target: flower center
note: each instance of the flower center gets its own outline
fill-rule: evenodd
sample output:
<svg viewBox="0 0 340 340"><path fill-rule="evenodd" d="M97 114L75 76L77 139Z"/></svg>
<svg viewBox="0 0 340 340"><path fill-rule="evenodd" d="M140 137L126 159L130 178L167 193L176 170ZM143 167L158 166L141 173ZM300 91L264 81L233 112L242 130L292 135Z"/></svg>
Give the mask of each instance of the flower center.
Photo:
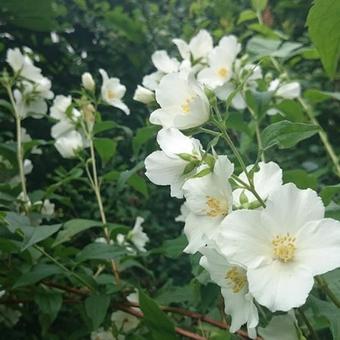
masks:
<svg viewBox="0 0 340 340"><path fill-rule="evenodd" d="M107 91L107 97L111 100L115 98L116 97L116 93L110 89Z"/></svg>
<svg viewBox="0 0 340 340"><path fill-rule="evenodd" d="M228 204L226 200L220 200L216 198L211 196L207 196L207 202L206 202L208 207L207 210L207 215L211 217L214 217L227 215L228 211Z"/></svg>
<svg viewBox="0 0 340 340"><path fill-rule="evenodd" d="M183 112L185 113L189 113L190 111L190 105L194 98L192 95L191 97L187 98L183 104L181 106Z"/></svg>
<svg viewBox="0 0 340 340"><path fill-rule="evenodd" d="M218 69L217 73L220 77L224 78L228 75L228 71L227 68L223 67L222 67Z"/></svg>
<svg viewBox="0 0 340 340"><path fill-rule="evenodd" d="M228 280L231 285L232 289L234 293L237 293L241 291L243 287L245 287L247 283L247 279L244 271L239 268L235 266L234 266L227 272L225 276L226 280Z"/></svg>
<svg viewBox="0 0 340 340"><path fill-rule="evenodd" d="M287 234L280 235L276 235L274 239L272 241L274 256L280 261L285 263L290 261L294 259L296 248L295 244L296 238L287 233Z"/></svg>

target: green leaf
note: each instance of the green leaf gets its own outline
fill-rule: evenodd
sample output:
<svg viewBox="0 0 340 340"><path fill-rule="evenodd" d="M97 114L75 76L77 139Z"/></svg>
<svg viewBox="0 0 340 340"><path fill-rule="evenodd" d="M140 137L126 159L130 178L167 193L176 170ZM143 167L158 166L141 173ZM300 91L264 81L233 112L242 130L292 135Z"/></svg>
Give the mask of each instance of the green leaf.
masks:
<svg viewBox="0 0 340 340"><path fill-rule="evenodd" d="M315 89L309 89L304 92L304 97L310 101L313 104L325 101L325 100L332 99L340 100L340 92L331 92L323 91Z"/></svg>
<svg viewBox="0 0 340 340"><path fill-rule="evenodd" d="M327 186L321 189L320 195L325 205L327 206L335 196L340 194L340 184L336 184L338 185Z"/></svg>
<svg viewBox="0 0 340 340"><path fill-rule="evenodd" d="M33 233L31 237L24 243L21 250L23 251L29 247L43 240L44 240L55 233L60 229L62 225L60 224L56 224L58 225L47 225L34 227Z"/></svg>
<svg viewBox="0 0 340 340"><path fill-rule="evenodd" d="M94 127L94 129L93 131L95 135L102 132L113 129L114 128L118 125L112 121L100 121L102 122L97 122Z"/></svg>
<svg viewBox="0 0 340 340"><path fill-rule="evenodd" d="M150 330L152 334L152 340L158 340L160 339L165 340L171 340L178 339L175 332L175 328L172 322L167 316L158 306L154 301L141 290L139 290L139 300L141 309L144 313L144 317L143 319L146 325Z"/></svg>
<svg viewBox="0 0 340 340"><path fill-rule="evenodd" d="M81 250L76 257L76 260L78 263L83 262L87 260L111 260L121 256L125 254L125 249L120 248L114 245L111 245L103 243L91 243Z"/></svg>
<svg viewBox="0 0 340 340"><path fill-rule="evenodd" d="M146 183L145 179L137 174L134 174L128 179L127 184L140 193L146 198L148 198L148 187Z"/></svg>
<svg viewBox="0 0 340 340"><path fill-rule="evenodd" d="M13 286L13 288L17 288L25 286L34 284L38 282L47 277L61 273L61 269L55 265L42 264L38 264L30 271L24 274L17 280Z"/></svg>
<svg viewBox="0 0 340 340"><path fill-rule="evenodd" d="M115 154L116 154L117 146L117 141L107 138L95 138L94 143L96 149L99 154L104 165L109 161L110 161Z"/></svg>
<svg viewBox="0 0 340 340"><path fill-rule="evenodd" d="M340 55L340 1L336 0L315 0L313 5L309 12L307 19L307 24L310 37L313 43L316 47L318 49L323 66L328 76L333 79L336 73Z"/></svg>
<svg viewBox="0 0 340 340"><path fill-rule="evenodd" d="M252 7L253 7L255 11L257 11L261 12L266 8L268 0L251 0Z"/></svg>
<svg viewBox="0 0 340 340"><path fill-rule="evenodd" d="M237 22L237 24L240 24L246 21L253 20L251 19L256 19L257 17L256 13L252 10L248 9L241 12L239 18Z"/></svg>
<svg viewBox="0 0 340 340"><path fill-rule="evenodd" d="M106 295L101 295L96 294L89 296L85 301L85 310L87 315L90 319L92 324L92 329L94 330L98 329L104 320L108 310L108 308L110 304L110 296Z"/></svg>
<svg viewBox="0 0 340 340"><path fill-rule="evenodd" d="M285 120L278 122L270 125L263 130L262 135L263 148L265 150L276 145L281 149L289 148L295 145L301 141L308 138L312 136L318 132L318 127L312 124L295 123Z"/></svg>
<svg viewBox="0 0 340 340"><path fill-rule="evenodd" d="M132 146L134 155L138 155L139 152L142 146L149 140L154 137L159 129L157 126L146 126L148 127L139 128L136 133L132 141Z"/></svg>
<svg viewBox="0 0 340 340"><path fill-rule="evenodd" d="M138 172L140 170L144 168L144 162L138 162L135 167L129 170L123 171L120 175L117 184L117 190L119 191L123 188L126 183L130 178L132 176Z"/></svg>
<svg viewBox="0 0 340 340"><path fill-rule="evenodd" d="M263 117L266 113L269 104L272 98L273 94L272 92L261 92L254 90L248 90L246 93L246 101L248 106L256 116L259 119L263 118Z"/></svg>
<svg viewBox="0 0 340 340"><path fill-rule="evenodd" d="M45 314L49 316L49 322L51 323L55 320L62 305L62 294L54 291L40 291L35 297L35 301L39 307L41 313Z"/></svg>
<svg viewBox="0 0 340 340"><path fill-rule="evenodd" d="M176 258L180 256L183 252L184 248L186 247L187 243L186 239L184 235L180 235L180 236L174 239L164 241L164 242L161 247L161 248L164 253L164 255L170 258Z"/></svg>
<svg viewBox="0 0 340 340"><path fill-rule="evenodd" d="M312 188L310 189L316 190L317 186L317 180L316 176L307 173L305 170L298 169L296 170L289 170L284 172L284 181L285 183L290 182L295 183L298 188L303 189Z"/></svg>
<svg viewBox="0 0 340 340"><path fill-rule="evenodd" d="M60 244L68 241L72 239L71 238L77 234L90 228L103 226L102 225L102 223L97 221L92 220L80 219L76 219L66 222L63 226L63 230L61 230L58 234L56 239L52 246L54 247Z"/></svg>

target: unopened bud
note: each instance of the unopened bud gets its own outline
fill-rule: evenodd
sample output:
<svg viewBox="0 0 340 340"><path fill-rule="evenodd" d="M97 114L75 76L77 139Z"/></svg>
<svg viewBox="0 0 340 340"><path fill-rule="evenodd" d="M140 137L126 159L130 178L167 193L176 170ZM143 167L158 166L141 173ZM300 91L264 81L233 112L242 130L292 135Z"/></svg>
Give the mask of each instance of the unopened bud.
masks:
<svg viewBox="0 0 340 340"><path fill-rule="evenodd" d="M85 89L89 91L94 91L95 87L95 83L93 78L91 74L89 72L85 72L82 76L82 84Z"/></svg>

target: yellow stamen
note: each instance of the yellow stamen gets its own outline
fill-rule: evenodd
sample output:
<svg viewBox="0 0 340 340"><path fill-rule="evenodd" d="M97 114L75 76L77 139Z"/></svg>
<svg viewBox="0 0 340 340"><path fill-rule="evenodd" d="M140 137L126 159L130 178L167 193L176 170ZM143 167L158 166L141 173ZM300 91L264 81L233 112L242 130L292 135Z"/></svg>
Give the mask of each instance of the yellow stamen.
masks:
<svg viewBox="0 0 340 340"><path fill-rule="evenodd" d="M107 91L107 96L109 99L113 99L116 98L116 93L110 89Z"/></svg>
<svg viewBox="0 0 340 340"><path fill-rule="evenodd" d="M294 259L296 248L295 244L296 238L287 233L288 234L282 235L277 235L272 241L273 248L273 252L275 257L276 258L282 262L286 263Z"/></svg>
<svg viewBox="0 0 340 340"><path fill-rule="evenodd" d="M228 75L228 71L227 68L223 67L221 67L217 72L217 73L220 77L224 78Z"/></svg>
<svg viewBox="0 0 340 340"><path fill-rule="evenodd" d="M233 292L236 293L240 292L242 289L242 288L246 286L247 282L246 276L244 272L245 271L240 270L240 268L234 266L227 272L225 278L228 280L232 287Z"/></svg>
<svg viewBox="0 0 340 340"><path fill-rule="evenodd" d="M214 217L227 215L228 211L228 204L226 200L220 200L214 197L208 196L207 197L207 202L206 202L208 207L207 210L207 215L211 217Z"/></svg>

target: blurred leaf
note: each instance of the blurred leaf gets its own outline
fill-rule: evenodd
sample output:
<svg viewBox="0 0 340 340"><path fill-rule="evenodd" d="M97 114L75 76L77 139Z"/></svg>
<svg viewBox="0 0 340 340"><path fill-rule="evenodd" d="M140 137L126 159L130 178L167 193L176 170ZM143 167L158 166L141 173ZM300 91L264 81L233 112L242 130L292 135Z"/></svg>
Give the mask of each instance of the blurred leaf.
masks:
<svg viewBox="0 0 340 340"><path fill-rule="evenodd" d="M165 340L171 340L178 339L175 332L175 328L172 322L163 311L159 308L157 304L141 290L139 290L139 300L141 309L144 313L144 317L143 319L145 323L150 330L152 334L152 340L158 340L160 339Z"/></svg>
<svg viewBox="0 0 340 340"><path fill-rule="evenodd" d="M129 186L130 186L134 189L140 193L146 198L148 198L148 187L146 183L145 179L137 174L134 174L129 178L127 182Z"/></svg>
<svg viewBox="0 0 340 340"><path fill-rule="evenodd" d="M13 286L13 288L17 288L25 286L34 284L50 276L55 275L61 273L61 269L58 266L50 264L38 264L30 271L20 276Z"/></svg>
<svg viewBox="0 0 340 340"><path fill-rule="evenodd" d="M248 90L246 93L246 100L248 107L250 107L253 113L256 115L257 119L262 119L268 109L268 106L272 98L273 94L272 92L261 92L254 90Z"/></svg>
<svg viewBox="0 0 340 340"><path fill-rule="evenodd" d="M187 242L185 236L181 235L175 239L167 240L162 244L161 248L164 253L164 255L170 258L176 258L180 256L183 252L184 248L187 246Z"/></svg>
<svg viewBox="0 0 340 340"><path fill-rule="evenodd" d="M85 308L87 316L90 318L92 325L93 330L97 330L104 320L107 313L110 302L110 296L106 295L101 295L96 294L89 296L85 301Z"/></svg>
<svg viewBox="0 0 340 340"><path fill-rule="evenodd" d="M10 24L27 29L31 30L40 31L49 31L56 28L57 24L55 18L56 14L54 13L52 3L53 5L53 0L2 0L1 3L0 13L1 21Z"/></svg>
<svg viewBox="0 0 340 340"><path fill-rule="evenodd" d="M60 229L62 225L60 224L56 224L58 225L47 225L34 227L34 230L32 235L24 244L22 248L22 252L23 251L29 247L43 240L44 240L55 233Z"/></svg>
<svg viewBox="0 0 340 340"><path fill-rule="evenodd" d="M63 230L61 230L58 234L56 239L52 246L54 247L60 244L70 240L75 235L90 228L94 227L98 227L102 226L102 223L97 221L82 219L76 219L66 222L63 226Z"/></svg>
<svg viewBox="0 0 340 340"><path fill-rule="evenodd" d="M338 185L327 186L321 189L320 195L325 205L327 206L335 196L340 194L340 184L336 184Z"/></svg>
<svg viewBox="0 0 340 340"><path fill-rule="evenodd" d="M295 145L299 142L312 136L318 132L318 127L312 124L294 123L285 120L270 125L263 130L262 137L263 146L264 150L265 150L276 145L282 149L289 148Z"/></svg>
<svg viewBox="0 0 340 340"><path fill-rule="evenodd" d="M266 8L268 0L251 0L252 7L253 7L255 11L261 12Z"/></svg>
<svg viewBox="0 0 340 340"><path fill-rule="evenodd" d="M323 91L315 89L309 89L304 92L304 97L310 101L312 103L317 103L322 102L329 99L333 99L340 100L340 92L331 92Z"/></svg>
<svg viewBox="0 0 340 340"><path fill-rule="evenodd" d="M296 170L290 170L284 171L283 177L285 183L291 182L295 184L298 188L303 189L312 188L310 189L316 190L317 186L317 180L316 176L313 175L306 172L305 170L298 169Z"/></svg>
<svg viewBox="0 0 340 340"><path fill-rule="evenodd" d="M95 138L94 143L96 149L99 154L104 165L116 154L117 146L117 141L115 141L109 138Z"/></svg>
<svg viewBox="0 0 340 340"><path fill-rule="evenodd" d="M336 73L340 54L340 1L336 0L315 0L313 5L310 10L307 19L307 24L310 37L319 52L323 66L328 76L333 79Z"/></svg>
<svg viewBox="0 0 340 340"><path fill-rule="evenodd" d="M117 183L117 187L118 191L122 189L126 182L135 174L140 170L144 168L144 162L142 161L138 163L132 169L121 172Z"/></svg>
<svg viewBox="0 0 340 340"><path fill-rule="evenodd" d="M141 147L149 140L154 137L159 129L157 126L145 126L147 127L139 128L136 133L136 134L133 139L132 143L133 151L134 155L138 155L139 152Z"/></svg>
<svg viewBox="0 0 340 340"><path fill-rule="evenodd" d="M95 135L100 134L98 133L104 132L108 130L110 130L116 127L116 123L115 123L112 121L99 121L101 122L96 122L95 126L93 131Z"/></svg>
<svg viewBox="0 0 340 340"><path fill-rule="evenodd" d="M287 99L283 100L274 106L287 118L287 119L293 122L303 122L305 121L305 117L301 104L296 101Z"/></svg>
<svg viewBox="0 0 340 340"><path fill-rule="evenodd" d="M121 256L125 254L125 249L120 248L114 245L110 245L105 243L94 242L86 246L80 251L76 257L76 260L78 263L83 262L87 260L111 260Z"/></svg>
<svg viewBox="0 0 340 340"><path fill-rule="evenodd" d="M253 20L251 19L256 19L257 17L256 13L252 10L248 9L241 12L239 18L237 22L237 24L240 24L246 21Z"/></svg>
<svg viewBox="0 0 340 340"><path fill-rule="evenodd" d="M35 301L39 307L41 313L48 315L50 323L51 323L55 320L62 305L62 294L55 291L39 291L39 292L35 297Z"/></svg>

